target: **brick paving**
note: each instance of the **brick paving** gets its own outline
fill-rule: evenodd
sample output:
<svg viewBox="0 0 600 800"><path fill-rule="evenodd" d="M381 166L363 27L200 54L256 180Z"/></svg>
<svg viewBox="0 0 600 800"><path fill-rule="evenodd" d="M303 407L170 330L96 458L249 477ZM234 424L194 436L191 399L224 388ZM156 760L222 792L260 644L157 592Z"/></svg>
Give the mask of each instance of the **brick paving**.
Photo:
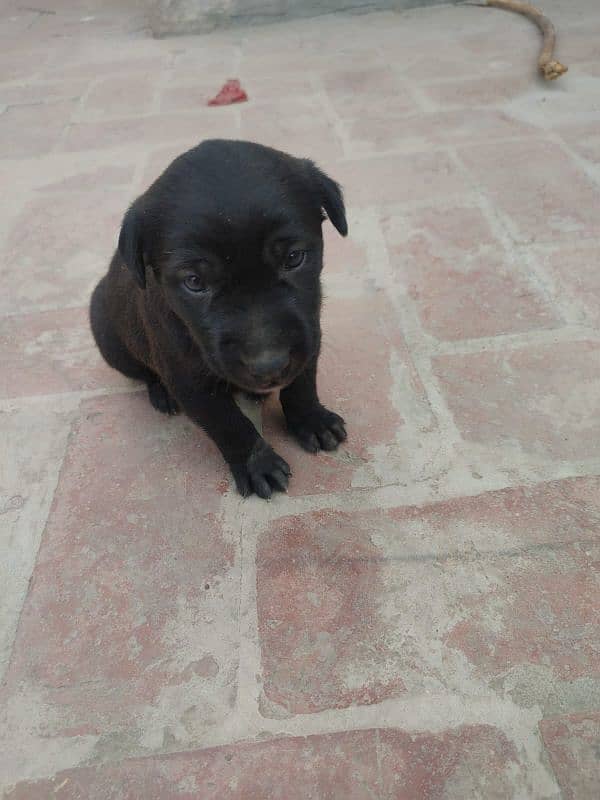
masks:
<svg viewBox="0 0 600 800"><path fill-rule="evenodd" d="M499 12L447 7L360 16L339 16L154 41L135 3L44 1L28 6L9 0L0 13L0 252L4 284L0 299L2 465L0 495L0 784L7 798L318 800L593 799L600 784L600 98L600 7L595 0L547 0L570 72L555 85L541 85L533 71L538 37L526 20ZM345 186L351 234L344 242L327 229L321 397L348 420L349 440L339 452L310 457L286 437L278 404L268 401L257 423L294 469L290 492L268 503L238 498L214 445L184 418L165 419L152 410L141 388L104 366L88 333L86 302L114 247L123 210L176 154L209 136L252 138L315 159ZM228 77L240 77L251 102L226 109L204 105Z"/></svg>

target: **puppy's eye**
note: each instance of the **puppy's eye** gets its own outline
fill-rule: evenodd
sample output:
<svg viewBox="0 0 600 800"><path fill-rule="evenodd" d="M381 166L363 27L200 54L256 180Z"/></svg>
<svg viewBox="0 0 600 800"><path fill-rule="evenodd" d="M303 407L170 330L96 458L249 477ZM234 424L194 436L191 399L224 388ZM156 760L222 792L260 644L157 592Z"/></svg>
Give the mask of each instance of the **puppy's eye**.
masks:
<svg viewBox="0 0 600 800"><path fill-rule="evenodd" d="M185 278L183 283L188 290L192 292L197 293L203 292L207 290L207 286L205 282L197 275L190 275Z"/></svg>
<svg viewBox="0 0 600 800"><path fill-rule="evenodd" d="M284 269L296 269L302 265L306 257L306 251L302 250L293 250L288 252L284 262Z"/></svg>

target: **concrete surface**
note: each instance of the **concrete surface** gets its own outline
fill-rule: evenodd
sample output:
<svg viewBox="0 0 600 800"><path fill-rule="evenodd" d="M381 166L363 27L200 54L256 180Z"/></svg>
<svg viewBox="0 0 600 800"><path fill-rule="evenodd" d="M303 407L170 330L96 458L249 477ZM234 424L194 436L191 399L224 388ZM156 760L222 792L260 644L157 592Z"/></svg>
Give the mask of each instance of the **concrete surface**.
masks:
<svg viewBox="0 0 600 800"><path fill-rule="evenodd" d="M401 10L435 4L440 4L441 0L140 0L148 10L148 19L153 33L156 37L207 32L219 27L237 25L260 24L291 19L320 16L337 12L366 13L378 10Z"/></svg>
<svg viewBox="0 0 600 800"><path fill-rule="evenodd" d="M520 17L474 8L431 8L399 15L342 16L171 41L150 39L138 10L119 3L57 3L32 9L5 3L0 26L0 167L2 492L0 774L8 798L238 798L242 799L596 798L600 771L600 270L600 8L595 0L546 3L561 33L560 54L571 70L557 85L541 85L534 75L537 33ZM346 242L327 229L325 336L321 396L347 419L351 438L339 454L310 457L285 438L276 405L265 408L262 428L295 471L290 493L270 503L239 499L212 444L183 418L165 419L151 409L144 391L101 364L85 320L88 295L110 256L126 204L178 153L205 136L249 137L313 157L346 187L351 233ZM205 101L229 77L240 77L251 102L231 108L206 108Z"/></svg>

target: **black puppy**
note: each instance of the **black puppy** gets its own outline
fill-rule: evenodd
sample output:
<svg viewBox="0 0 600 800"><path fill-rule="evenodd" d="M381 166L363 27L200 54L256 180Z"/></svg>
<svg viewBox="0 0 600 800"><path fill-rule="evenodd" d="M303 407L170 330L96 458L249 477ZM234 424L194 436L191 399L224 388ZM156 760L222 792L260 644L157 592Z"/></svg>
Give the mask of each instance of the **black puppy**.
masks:
<svg viewBox="0 0 600 800"><path fill-rule="evenodd" d="M91 300L91 326L99 349L109 364L126 375L146 382L152 406L168 414L181 409L213 438L232 470L239 492L269 498L274 490L286 490L290 473L287 463L273 451L235 404L232 393L238 388L257 395L278 390L288 427L307 451L334 450L346 437L343 419L320 404L315 384L320 344L321 277L323 248L321 224L327 216L342 236L348 232L341 188L311 163L254 143L211 139L178 157L145 193L136 200L125 215L116 252L105 277L98 283Z"/></svg>

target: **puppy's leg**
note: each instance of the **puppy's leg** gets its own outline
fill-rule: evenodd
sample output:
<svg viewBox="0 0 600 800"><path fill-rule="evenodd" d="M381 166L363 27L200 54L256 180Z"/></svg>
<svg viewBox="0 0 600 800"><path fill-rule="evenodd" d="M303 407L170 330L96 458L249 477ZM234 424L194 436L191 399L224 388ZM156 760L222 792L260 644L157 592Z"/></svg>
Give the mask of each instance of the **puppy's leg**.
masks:
<svg viewBox="0 0 600 800"><path fill-rule="evenodd" d="M264 499L269 499L274 491L286 491L291 472L289 466L263 439L250 421L240 410L230 393L202 391L184 380L172 379L168 381L169 391L186 414L209 434L221 451L233 474L238 491L245 497L253 493Z"/></svg>
<svg viewBox="0 0 600 800"><path fill-rule="evenodd" d="M90 306L90 322L93 334L98 347L106 362L112 367L128 377L145 382L147 386L149 399L154 408L166 414L174 414L178 413L178 407L155 373L134 357L129 351L126 345L121 339L107 311L106 288L106 279L102 279L96 287L92 295Z"/></svg>
<svg viewBox="0 0 600 800"><path fill-rule="evenodd" d="M115 328L106 307L106 281L104 277L96 287L92 295L90 306L90 322L93 335L97 345L105 361L112 367L131 379L144 381L149 384L157 380L153 372L131 355Z"/></svg>
<svg viewBox="0 0 600 800"><path fill-rule="evenodd" d="M302 373L287 387L280 392L280 399L288 428L305 450L315 453L321 450L333 451L347 438L344 420L337 414L327 409L319 402L316 387L316 363L309 367Z"/></svg>
<svg viewBox="0 0 600 800"><path fill-rule="evenodd" d="M170 415L176 415L179 411L179 407L177 403L168 391L164 386L161 381L156 378L151 382L147 382L148 394L150 402L154 408L162 413Z"/></svg>

